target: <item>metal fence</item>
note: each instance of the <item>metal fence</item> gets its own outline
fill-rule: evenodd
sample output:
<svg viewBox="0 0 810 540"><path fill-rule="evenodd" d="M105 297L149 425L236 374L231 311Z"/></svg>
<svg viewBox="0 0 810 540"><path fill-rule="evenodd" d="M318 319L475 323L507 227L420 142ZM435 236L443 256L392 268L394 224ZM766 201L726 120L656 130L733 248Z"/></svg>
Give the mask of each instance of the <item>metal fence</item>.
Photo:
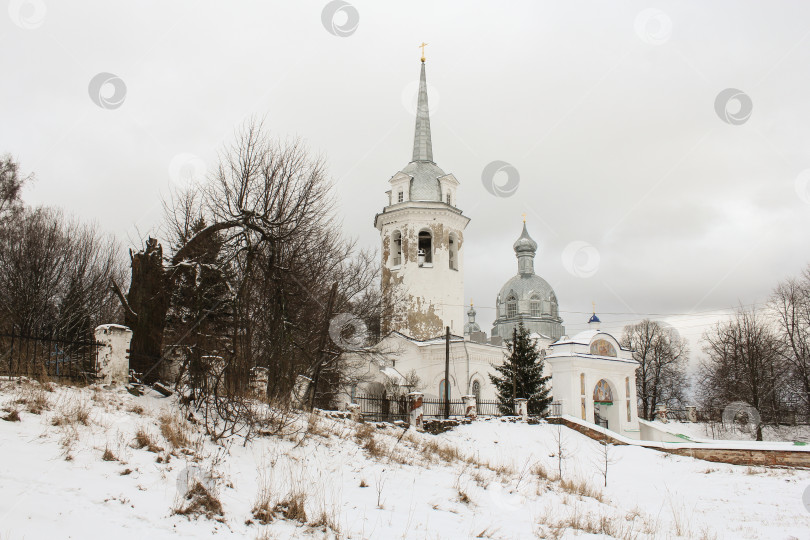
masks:
<svg viewBox="0 0 810 540"><path fill-rule="evenodd" d="M359 395L355 397L355 402L360 405L360 409L365 419L373 421L385 421L392 422L397 420L408 421L408 400L406 396L390 397L383 395ZM445 418L445 401L438 398L423 398L423 418ZM500 403L496 400L482 400L477 402L477 415L482 416L501 416ZM450 400L450 417L464 417L465 409L463 401Z"/></svg>
<svg viewBox="0 0 810 540"><path fill-rule="evenodd" d="M13 334L0 334L0 375L11 376L18 376L80 379L91 377L98 371L98 351L101 344L93 340L73 341L44 336L25 336Z"/></svg>

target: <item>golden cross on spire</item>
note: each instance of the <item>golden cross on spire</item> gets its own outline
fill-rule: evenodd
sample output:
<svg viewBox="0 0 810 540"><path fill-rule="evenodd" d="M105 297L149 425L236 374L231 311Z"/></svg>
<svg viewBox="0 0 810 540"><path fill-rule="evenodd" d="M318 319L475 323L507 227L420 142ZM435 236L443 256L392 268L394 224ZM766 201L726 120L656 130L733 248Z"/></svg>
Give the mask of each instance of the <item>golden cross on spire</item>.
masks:
<svg viewBox="0 0 810 540"><path fill-rule="evenodd" d="M595 302L592 301L593 311L594 316L595 314Z"/></svg>
<svg viewBox="0 0 810 540"><path fill-rule="evenodd" d="M522 216L523 222L525 225L526 221L526 213L523 213Z"/></svg>
<svg viewBox="0 0 810 540"><path fill-rule="evenodd" d="M470 306L472 309L473 305L473 300L471 297L470 302Z"/></svg>
<svg viewBox="0 0 810 540"><path fill-rule="evenodd" d="M424 42L422 42L419 46L422 50L421 62L425 63L425 51L424 49L428 44Z"/></svg>

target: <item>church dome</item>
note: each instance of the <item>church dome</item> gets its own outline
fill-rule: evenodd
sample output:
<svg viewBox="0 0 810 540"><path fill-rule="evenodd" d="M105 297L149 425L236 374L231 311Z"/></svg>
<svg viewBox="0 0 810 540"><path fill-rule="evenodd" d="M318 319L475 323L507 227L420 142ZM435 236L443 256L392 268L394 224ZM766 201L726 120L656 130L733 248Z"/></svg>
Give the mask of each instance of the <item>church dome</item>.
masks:
<svg viewBox="0 0 810 540"><path fill-rule="evenodd" d="M496 300L497 312L492 334L507 338L511 335L513 328L522 322L526 328L543 336L556 339L565 334L559 314L558 301L555 293L550 284L534 272L534 259L538 245L530 236L524 223L522 233L513 246L518 262L518 273L507 281L501 289Z"/></svg>
<svg viewBox="0 0 810 540"><path fill-rule="evenodd" d="M410 200L419 201L441 201L441 187L438 178L447 175L444 171L434 163L429 161L412 161L401 171L411 177L409 193Z"/></svg>
<svg viewBox="0 0 810 540"><path fill-rule="evenodd" d="M525 221L524 223L523 230L521 235L518 239L513 245L513 248L516 253L526 252L530 252L532 253L536 252L538 245L529 235L526 226Z"/></svg>
<svg viewBox="0 0 810 540"><path fill-rule="evenodd" d="M501 289L498 297L499 303L503 303L512 295L517 301L530 300L534 297L539 300L545 300L556 304L556 296L552 288L548 282L541 277L535 274L527 275L523 274L519 274L508 280Z"/></svg>

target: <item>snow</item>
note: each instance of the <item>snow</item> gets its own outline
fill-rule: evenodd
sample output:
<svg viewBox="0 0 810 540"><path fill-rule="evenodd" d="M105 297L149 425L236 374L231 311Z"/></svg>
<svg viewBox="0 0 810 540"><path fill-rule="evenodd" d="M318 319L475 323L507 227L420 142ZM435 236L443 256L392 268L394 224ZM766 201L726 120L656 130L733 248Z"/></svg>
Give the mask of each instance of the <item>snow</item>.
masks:
<svg viewBox="0 0 810 540"><path fill-rule="evenodd" d="M752 441L756 436L751 429L746 430L737 428L724 427L722 423L694 423L670 421L665 424L657 421L653 423L657 428L665 430L671 433L686 435L693 440L712 442L719 440ZM810 425L801 425L793 426L784 425L780 426L763 426L763 441L780 441L788 443L800 442L810 443ZM810 450L810 444L805 449ZM800 448L794 445L794 450Z"/></svg>
<svg viewBox="0 0 810 540"><path fill-rule="evenodd" d="M569 429L545 424L533 425L484 420L435 436L337 420L301 415L283 435L259 437L245 444L239 438L218 446L200 432L200 425L184 425L192 442L175 449L161 432L159 417L176 413L176 401L153 392L136 398L122 389L54 387L52 392L37 385L0 382L0 408L19 411L21 422L0 421L0 537L4 540L51 538L109 539L198 538L215 535L219 538L474 538L575 537L600 528L619 538L808 538L810 513L801 503L802 492L810 483L810 471L754 468L704 462L636 446L609 447L608 486L603 488L601 444ZM181 504L188 470L205 473L224 509L222 518L189 518L171 512ZM304 492L308 524L278 516L268 525L260 524L251 512L264 489L274 505L296 491ZM538 465L553 479L557 468L555 436L560 432L568 458L563 460L563 479L573 483L586 483L593 496L577 495L574 488L537 476ZM145 430L163 451L153 452L133 444L137 430ZM331 527L311 525L324 512ZM49 408L36 415L34 403L45 399ZM80 418L86 412L87 421L64 422L64 418ZM102 460L106 448L116 460Z"/></svg>

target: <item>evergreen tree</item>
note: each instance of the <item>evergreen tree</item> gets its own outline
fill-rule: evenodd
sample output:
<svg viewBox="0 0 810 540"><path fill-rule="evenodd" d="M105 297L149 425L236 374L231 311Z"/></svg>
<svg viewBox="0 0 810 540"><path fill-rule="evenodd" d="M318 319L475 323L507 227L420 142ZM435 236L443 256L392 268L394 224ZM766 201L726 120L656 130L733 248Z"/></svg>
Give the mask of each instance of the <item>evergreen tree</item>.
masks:
<svg viewBox="0 0 810 540"><path fill-rule="evenodd" d="M532 415L542 415L549 406L552 400L548 386L549 376L543 376L544 360L537 348L528 331L521 322L515 331L511 340L505 340L510 355L502 365L495 368L500 375L490 375L490 380L496 386L501 413L508 415L515 414L514 401L513 397L528 399L528 412Z"/></svg>

